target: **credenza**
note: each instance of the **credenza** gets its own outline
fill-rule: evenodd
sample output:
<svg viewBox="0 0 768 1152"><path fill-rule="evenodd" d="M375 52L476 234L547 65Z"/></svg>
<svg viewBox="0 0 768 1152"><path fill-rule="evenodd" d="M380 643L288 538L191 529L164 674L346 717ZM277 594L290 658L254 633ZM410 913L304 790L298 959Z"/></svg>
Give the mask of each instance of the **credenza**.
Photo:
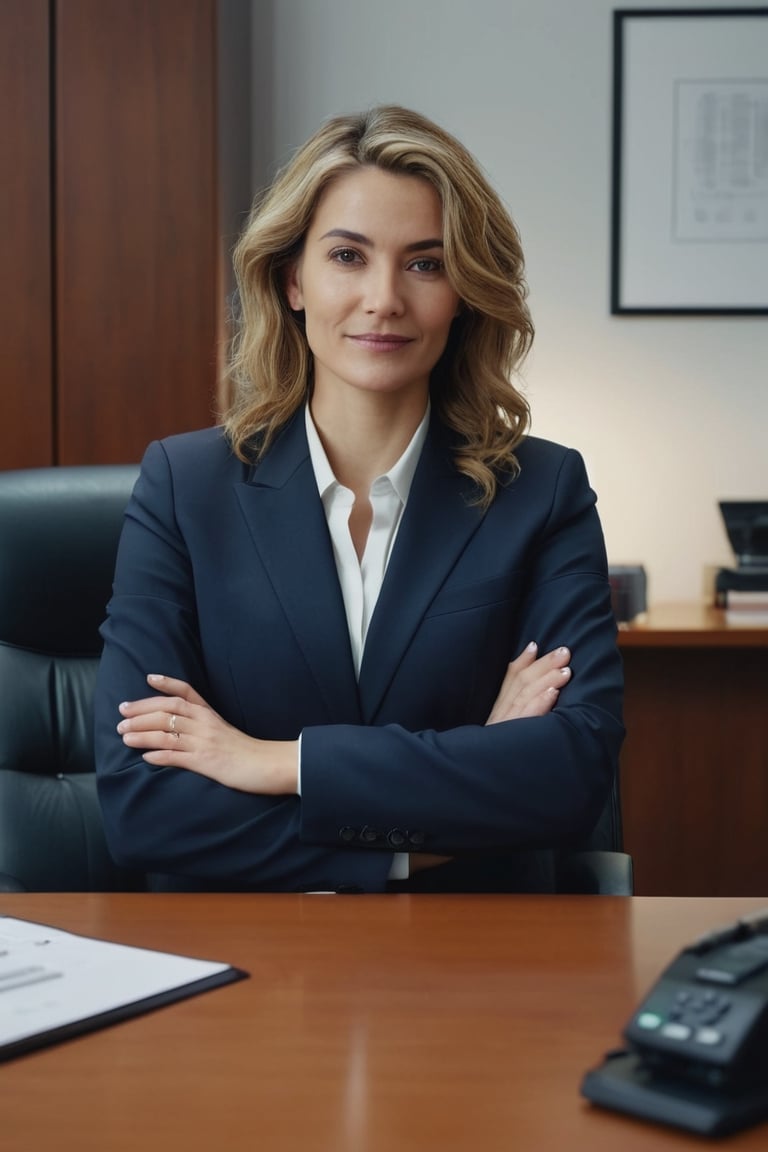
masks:
<svg viewBox="0 0 768 1152"><path fill-rule="evenodd" d="M626 677L625 716L627 735L621 762L625 847L634 856L636 892L643 895L720 895L753 894L768 891L768 626L728 624L723 611L701 604L672 604L655 606L642 618L618 632Z"/></svg>

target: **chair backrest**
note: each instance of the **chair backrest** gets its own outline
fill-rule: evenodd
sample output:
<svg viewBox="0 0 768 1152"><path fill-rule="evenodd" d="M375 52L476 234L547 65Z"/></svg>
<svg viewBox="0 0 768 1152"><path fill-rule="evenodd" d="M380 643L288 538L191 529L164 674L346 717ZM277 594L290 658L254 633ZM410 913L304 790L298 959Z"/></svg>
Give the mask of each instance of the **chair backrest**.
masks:
<svg viewBox="0 0 768 1152"><path fill-rule="evenodd" d="M0 890L96 891L144 888L144 877L117 867L108 853L96 791L93 748L93 692L101 645L99 630L110 595L122 517L139 469L133 465L90 465L0 472L0 863ZM631 860L622 853L621 810L617 779L605 809L587 842L559 855L558 888L563 891L631 892Z"/></svg>
<svg viewBox="0 0 768 1152"><path fill-rule="evenodd" d="M123 513L139 470L135 465L62 466L0 473L0 684L3 688L0 715L0 886L31 890L110 890L141 887L144 879L115 866L107 850L96 792L93 747L93 692L101 645L99 630L110 595Z"/></svg>
<svg viewBox="0 0 768 1152"><path fill-rule="evenodd" d="M617 772L607 802L600 816L589 837L580 847L585 850L623 852L623 831L619 777Z"/></svg>
<svg viewBox="0 0 768 1152"><path fill-rule="evenodd" d="M601 814L590 834L584 841L558 853L556 861L557 891L585 894L594 893L617 895L632 895L634 890L633 865L632 857L623 851L623 834L619 772L614 777L609 796Z"/></svg>

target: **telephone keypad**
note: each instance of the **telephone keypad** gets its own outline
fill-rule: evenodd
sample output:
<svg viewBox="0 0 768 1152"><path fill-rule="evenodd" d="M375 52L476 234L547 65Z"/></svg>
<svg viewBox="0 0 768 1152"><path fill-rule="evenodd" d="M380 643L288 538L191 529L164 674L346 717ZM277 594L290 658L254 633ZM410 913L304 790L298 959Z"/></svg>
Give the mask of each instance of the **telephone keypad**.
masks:
<svg viewBox="0 0 768 1152"><path fill-rule="evenodd" d="M641 1087L644 1108L657 1090L662 1104L660 1115L678 1093L683 1100L686 1083L722 1096L731 1092L734 1099L761 1090L768 1116L768 1096L764 1095L768 1053L768 931L755 935L748 925L739 923L732 931L720 932L682 951L650 990L624 1029L632 1072L626 1083ZM768 930L768 915L760 923Z"/></svg>
<svg viewBox="0 0 768 1152"><path fill-rule="evenodd" d="M688 1040L691 1036L693 1031L691 1027L685 1024L675 1022L671 1022L662 1026L660 1033L669 1039L683 1041Z"/></svg>
<svg viewBox="0 0 768 1152"><path fill-rule="evenodd" d="M709 1047L713 1047L723 1042L724 1037L723 1033L716 1029L709 1027L703 1027L696 1030L693 1038L695 1042Z"/></svg>
<svg viewBox="0 0 768 1152"><path fill-rule="evenodd" d="M725 1033L717 1026L726 1018L733 1004L728 995L711 990L679 989L675 994L668 1009L656 1011L645 1010L636 1017L636 1024L645 1032L656 1031L667 1039L682 1043L689 1041L712 1049L725 1041Z"/></svg>

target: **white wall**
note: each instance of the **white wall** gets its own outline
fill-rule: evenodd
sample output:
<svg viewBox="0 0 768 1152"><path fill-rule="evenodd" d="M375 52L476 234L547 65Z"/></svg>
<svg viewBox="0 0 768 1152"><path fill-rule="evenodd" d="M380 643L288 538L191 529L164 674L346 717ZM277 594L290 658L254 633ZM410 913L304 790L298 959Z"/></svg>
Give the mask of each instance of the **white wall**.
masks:
<svg viewBox="0 0 768 1152"><path fill-rule="evenodd" d="M523 377L533 410L533 432L578 447L584 454L599 502L611 562L643 562L648 570L650 602L700 597L705 566L731 561L715 501L723 497L768 498L768 318L612 317L608 304L611 147L612 10L609 0L253 0L257 184L329 115L395 101L424 112L460 137L474 152L505 199L523 234L537 337ZM664 7L664 0L632 0L631 7ZM707 7L707 0L694 0L688 7Z"/></svg>

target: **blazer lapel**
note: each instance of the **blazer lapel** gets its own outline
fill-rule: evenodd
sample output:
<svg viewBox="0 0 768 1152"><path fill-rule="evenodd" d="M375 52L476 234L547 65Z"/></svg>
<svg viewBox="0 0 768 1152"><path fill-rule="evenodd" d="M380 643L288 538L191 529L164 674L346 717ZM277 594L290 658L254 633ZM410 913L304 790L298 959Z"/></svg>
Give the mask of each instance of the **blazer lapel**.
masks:
<svg viewBox="0 0 768 1152"><path fill-rule="evenodd" d="M359 681L360 698L364 722L372 723L407 648L431 602L482 521L484 512L468 501L477 491L472 481L457 472L452 461L447 433L433 416L382 587L367 635Z"/></svg>
<svg viewBox="0 0 768 1152"><path fill-rule="evenodd" d="M290 624L296 640L314 676L333 723L361 723L359 701L344 606L327 525L309 455L302 409L282 432L246 482L237 486L237 495L255 547L265 567L276 596Z"/></svg>

